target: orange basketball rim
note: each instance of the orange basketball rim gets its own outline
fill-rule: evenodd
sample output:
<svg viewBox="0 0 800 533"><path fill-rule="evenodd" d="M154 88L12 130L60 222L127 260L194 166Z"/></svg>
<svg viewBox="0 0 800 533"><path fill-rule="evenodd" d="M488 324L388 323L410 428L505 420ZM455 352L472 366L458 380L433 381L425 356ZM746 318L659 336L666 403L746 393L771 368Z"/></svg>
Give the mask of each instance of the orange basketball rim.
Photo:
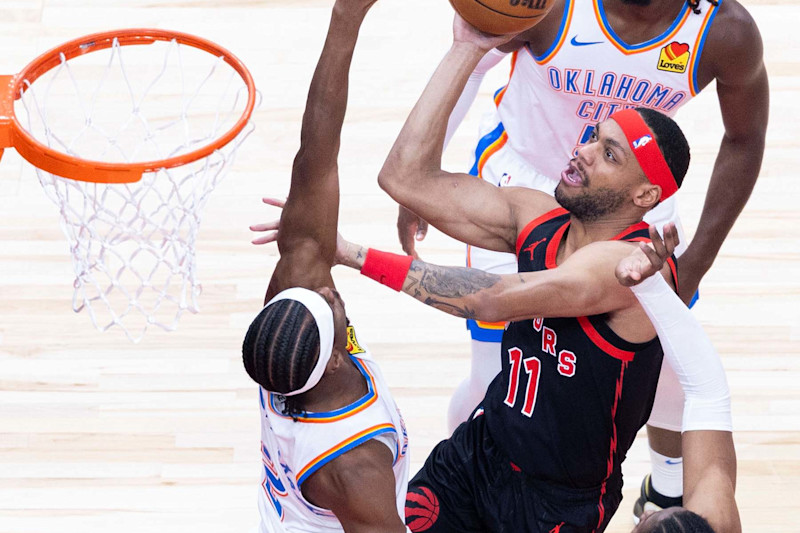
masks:
<svg viewBox="0 0 800 533"><path fill-rule="evenodd" d="M242 62L229 51L208 40L185 33L156 29L125 29L97 33L77 38L41 54L16 75L0 75L0 158L4 149L12 147L31 164L55 175L81 181L101 183L132 183L140 180L143 173L180 166L205 157L234 139L246 127L256 102L256 90L251 74ZM15 113L14 104L35 80L63 62L82 55L107 49L113 46L149 45L159 41L172 41L204 51L222 59L240 75L247 88L248 94L243 114L227 131L214 140L190 152L160 160L125 163L112 163L79 158L53 149L34 138L19 122Z"/></svg>

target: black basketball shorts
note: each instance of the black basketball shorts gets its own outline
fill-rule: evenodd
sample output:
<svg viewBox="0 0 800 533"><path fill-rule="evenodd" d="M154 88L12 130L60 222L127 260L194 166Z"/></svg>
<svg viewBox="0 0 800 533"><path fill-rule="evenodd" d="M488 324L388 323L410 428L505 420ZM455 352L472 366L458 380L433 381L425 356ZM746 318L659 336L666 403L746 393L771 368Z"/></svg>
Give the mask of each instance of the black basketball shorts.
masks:
<svg viewBox="0 0 800 533"><path fill-rule="evenodd" d="M470 420L460 425L451 437L436 446L421 469L409 484L406 502L406 524L413 533L487 533L586 533L603 531L620 502L621 494L617 491L604 495L602 512L599 504L601 496L598 489L582 491L555 487L526 475L500 451L486 429L485 418L480 407Z"/></svg>

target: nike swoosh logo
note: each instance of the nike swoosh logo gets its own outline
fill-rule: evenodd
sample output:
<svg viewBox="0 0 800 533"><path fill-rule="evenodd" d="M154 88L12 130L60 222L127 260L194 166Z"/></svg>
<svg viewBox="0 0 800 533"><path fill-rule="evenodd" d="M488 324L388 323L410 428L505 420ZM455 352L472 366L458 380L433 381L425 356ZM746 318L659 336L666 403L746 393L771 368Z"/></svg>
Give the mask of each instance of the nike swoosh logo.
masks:
<svg viewBox="0 0 800 533"><path fill-rule="evenodd" d="M578 47L581 46L586 46L598 44L602 44L602 41L592 42L581 42L577 40L577 36L575 36L570 40L571 45Z"/></svg>
<svg viewBox="0 0 800 533"><path fill-rule="evenodd" d="M673 465L682 464L682 459L678 459L673 461L672 459L668 459L664 462L669 465Z"/></svg>

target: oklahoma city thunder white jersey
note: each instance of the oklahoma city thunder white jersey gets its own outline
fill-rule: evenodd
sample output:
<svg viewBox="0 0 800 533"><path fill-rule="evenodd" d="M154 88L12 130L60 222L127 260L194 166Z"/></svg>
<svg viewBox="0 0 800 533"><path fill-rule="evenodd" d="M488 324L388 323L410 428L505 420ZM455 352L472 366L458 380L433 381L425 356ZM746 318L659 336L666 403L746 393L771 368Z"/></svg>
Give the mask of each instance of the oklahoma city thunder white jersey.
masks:
<svg viewBox="0 0 800 533"><path fill-rule="evenodd" d="M391 396L379 368L364 345L359 343L352 327L348 327L348 353L365 380L368 390L364 396L350 405L330 412L308 413L294 420L282 414L282 396L260 389L262 450L262 478L259 493L260 533L296 533L343 532L342 526L331 511L315 506L304 498L301 491L302 483L321 467L350 450L371 439L375 439L387 445L394 457L397 512L403 518L409 470L407 434L402 417Z"/></svg>
<svg viewBox="0 0 800 533"><path fill-rule="evenodd" d="M552 195L564 169L579 147L589 141L595 125L616 111L632 107L649 107L671 116L698 92L696 71L710 26L719 8L703 0L701 13L696 15L686 2L671 25L660 35L643 43L629 45L619 38L609 24L601 0L566 0L557 37L548 50L538 57L527 45L513 54L511 75L508 84L496 93L497 117L483 125L470 173L498 186L519 186L540 190ZM467 247L467 265L500 274L517 272L517 263L514 255ZM682 241L676 252L679 256L686 247L674 196L662 202L645 216L645 221L660 227L669 220L676 223ZM469 320L468 324L473 340L500 342L505 324L489 324Z"/></svg>
<svg viewBox="0 0 800 533"><path fill-rule="evenodd" d="M604 120L617 110L639 106L655 109L671 116L698 92L696 72L709 28L719 8L707 2L701 3L702 13L696 15L686 2L674 21L664 33L646 42L632 45L621 41L608 22L601 0L566 0L558 37L543 55L537 57L527 45L515 53L509 84L496 97L498 112L511 148L546 176L556 182L577 147L588 142L596 123Z"/></svg>

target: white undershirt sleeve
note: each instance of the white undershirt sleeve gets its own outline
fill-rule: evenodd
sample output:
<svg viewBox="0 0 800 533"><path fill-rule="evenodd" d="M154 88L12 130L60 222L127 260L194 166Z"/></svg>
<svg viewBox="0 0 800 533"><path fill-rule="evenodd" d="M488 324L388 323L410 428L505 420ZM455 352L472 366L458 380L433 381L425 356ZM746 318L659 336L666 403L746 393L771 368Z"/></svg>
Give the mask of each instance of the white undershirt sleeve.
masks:
<svg viewBox="0 0 800 533"><path fill-rule="evenodd" d="M631 289L648 315L657 332L666 358L676 373L685 393L685 399L682 431L707 430L732 431L730 393L722 363L712 343L692 313L669 286L661 275L653 275Z"/></svg>
<svg viewBox="0 0 800 533"><path fill-rule="evenodd" d="M449 142L457 129L465 117L476 97L486 73L499 63L508 54L492 48L480 61L470 76L464 89L449 119L444 144L444 148L448 147Z"/></svg>

